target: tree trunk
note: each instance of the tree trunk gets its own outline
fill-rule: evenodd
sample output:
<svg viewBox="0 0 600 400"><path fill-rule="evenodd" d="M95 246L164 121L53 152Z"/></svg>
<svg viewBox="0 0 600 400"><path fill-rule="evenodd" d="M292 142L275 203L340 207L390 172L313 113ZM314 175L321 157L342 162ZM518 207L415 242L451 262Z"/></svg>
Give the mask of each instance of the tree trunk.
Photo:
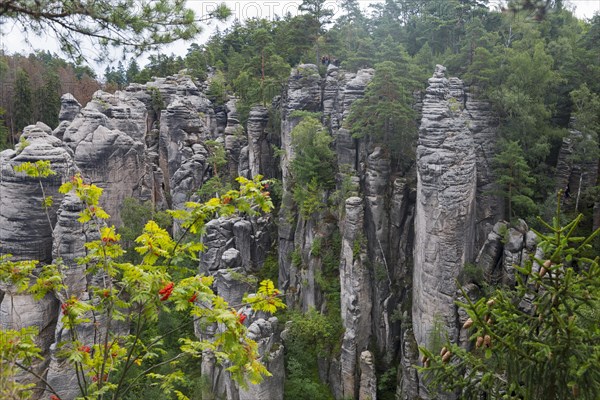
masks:
<svg viewBox="0 0 600 400"><path fill-rule="evenodd" d="M575 207L575 211L578 212L578 206L580 198L582 182L582 180L584 172L581 172L579 182L577 194Z"/></svg>

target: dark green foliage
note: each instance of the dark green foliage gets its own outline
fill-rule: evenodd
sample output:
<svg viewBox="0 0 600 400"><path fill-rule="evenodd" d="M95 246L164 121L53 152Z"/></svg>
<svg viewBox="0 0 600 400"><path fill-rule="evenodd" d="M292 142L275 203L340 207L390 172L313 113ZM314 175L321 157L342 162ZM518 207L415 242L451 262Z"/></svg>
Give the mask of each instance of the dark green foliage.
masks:
<svg viewBox="0 0 600 400"><path fill-rule="evenodd" d="M397 382L397 367L391 367L385 371L378 376L377 385L377 398L381 400L396 400Z"/></svg>
<svg viewBox="0 0 600 400"><path fill-rule="evenodd" d="M518 142L514 141L505 141L501 142L498 154L494 158L494 166L496 177L496 181L500 189L498 193L506 199L507 205L507 217L510 219L514 217L525 217L534 214L537 209L535 202L531 198L534 193L532 187L535 181L531 175L531 171L525 159L524 153Z"/></svg>
<svg viewBox="0 0 600 400"><path fill-rule="evenodd" d="M335 154L330 147L332 140L331 136L317 119L309 116L303 119L291 132L294 157L290 164L291 173L296 184L294 188L294 199L299 206L302 215L307 217L324 208L326 204L323 200L324 191L334 188L335 183L334 179L335 173Z"/></svg>
<svg viewBox="0 0 600 400"><path fill-rule="evenodd" d="M600 94L591 92L587 85L583 84L580 88L571 92L571 98L573 102L574 110L573 114L574 120L574 128L580 131L583 134L578 138L574 144L574 151L571 156L573 161L578 162L588 162L598 158L600 153L598 137L600 130Z"/></svg>
<svg viewBox="0 0 600 400"><path fill-rule="evenodd" d="M193 324L189 317L182 313L175 311L162 313L156 325L148 326L143 332L143 336L146 340L160 337L162 345L159 349L155 348L157 356L150 364L140 367L134 366L125 380L125 386L133 385L131 389L123 398L129 400L143 399L148 400L165 400L165 394L157 384L155 380L146 376L134 381L135 377L151 366L157 366L154 373L167 374L173 369L171 362L159 367L159 364L178 356L180 344L176 337L194 338ZM197 359L187 356L172 361L185 372L185 383L177 385L177 389L189 394L190 400L202 400L202 392L205 388L205 383L201 376L201 366ZM175 336L173 332L179 332Z"/></svg>
<svg viewBox="0 0 600 400"><path fill-rule="evenodd" d="M226 91L226 82L224 74L218 70L210 80L209 88L207 92L207 97L216 105L224 105L228 98Z"/></svg>
<svg viewBox="0 0 600 400"><path fill-rule="evenodd" d="M259 282L268 279L274 282L276 287L278 286L279 268L277 248L275 246L267 255L264 261L263 265L256 275Z"/></svg>
<svg viewBox="0 0 600 400"><path fill-rule="evenodd" d="M463 266L457 278L458 282L462 287L470 283L474 283L480 286L484 282L484 278L483 269L477 265L472 263L468 263Z"/></svg>
<svg viewBox="0 0 600 400"><path fill-rule="evenodd" d="M200 81L205 81L207 74L207 58L205 53L202 47L193 42L188 49L184 62L188 74L194 78Z"/></svg>
<svg viewBox="0 0 600 400"><path fill-rule="evenodd" d="M416 126L416 114L412 107L414 100L412 93L418 85L410 76L416 70L410 67L410 58L402 48L391 49L394 53L395 62L387 61L377 64L375 76L366 91L365 97L354 102L348 121L349 126L354 138L364 138L374 144L379 144L390 151L390 157L399 164L401 170L407 171L415 160L415 152L417 131Z"/></svg>
<svg viewBox="0 0 600 400"><path fill-rule="evenodd" d="M213 176L203 183L201 187L196 192L199 197L202 201L207 201L212 198L224 194L228 191L232 189L231 184L227 181L226 177L217 176Z"/></svg>
<svg viewBox="0 0 600 400"><path fill-rule="evenodd" d="M313 252L318 249L318 255L312 254L316 257L320 257L322 261L322 271L316 275L315 280L320 288L327 303L327 311L328 315L334 317L340 314L340 289L339 270L341 246L341 236L339 231L335 230L331 235L325 238L319 238L317 245L313 244Z"/></svg>
<svg viewBox="0 0 600 400"><path fill-rule="evenodd" d="M162 95L158 89L154 87L149 87L148 90L150 91L151 101L151 107L155 114L157 119L160 119L161 111L165 108L165 104L163 100Z"/></svg>
<svg viewBox="0 0 600 400"><path fill-rule="evenodd" d="M126 72L121 61L119 61L116 69L111 66L106 66L104 78L106 82L115 85L119 88L123 88L128 81L127 75L128 71Z"/></svg>
<svg viewBox="0 0 600 400"><path fill-rule="evenodd" d="M219 175L221 170L227 163L226 152L224 146L221 142L214 140L208 140L204 142L204 144L208 151L207 161L212 168L212 172L215 176Z"/></svg>
<svg viewBox="0 0 600 400"><path fill-rule="evenodd" d="M337 351L343 330L339 321L332 321L331 318L311 309L306 313L290 312L289 316L292 323L286 339L286 376L284 397L291 399L334 399L327 386L320 382L318 372L318 357L330 358Z"/></svg>
<svg viewBox="0 0 600 400"><path fill-rule="evenodd" d="M4 116L5 114L5 110L1 108L0 109L0 152L8 147L8 137L9 133L8 129L5 124Z"/></svg>
<svg viewBox="0 0 600 400"><path fill-rule="evenodd" d="M334 167L335 153L331 150L330 146L332 139L326 130L319 121L311 117L306 117L292 130L292 144L295 154L291 164L292 173L295 181L298 185L305 185L310 183L311 181L316 180L319 186L325 188L329 188L333 186Z"/></svg>
<svg viewBox="0 0 600 400"><path fill-rule="evenodd" d="M132 83L137 82L138 74L139 76L140 70L139 65L135 59L132 59L129 64L127 69L125 73L126 82L128 83Z"/></svg>
<svg viewBox="0 0 600 400"><path fill-rule="evenodd" d="M173 55L160 54L156 55L150 55L148 64L136 75L135 82L140 83L145 83L151 81L153 77L164 77L176 74L180 71L185 68L185 63L182 57Z"/></svg>
<svg viewBox="0 0 600 400"><path fill-rule="evenodd" d="M40 89L36 91L35 101L37 114L38 115L37 119L45 123L53 129L57 127L59 123L58 117L59 115L61 105L60 100L60 83L58 75L54 71L50 70L44 75L44 84Z"/></svg>
<svg viewBox="0 0 600 400"><path fill-rule="evenodd" d="M84 59L83 49L87 49L90 42L97 48L99 57L109 54L108 48L112 46L138 54L145 51L159 49L162 45L182 39L189 40L199 34L202 28L201 23L209 18L226 19L232 12L223 5L218 7L208 15L197 16L195 11L183 1L175 0L161 0L140 3L130 0L82 0L76 4L65 2L38 1L23 3L5 2L0 11L2 18L14 23L26 33L38 35L49 32L53 32L63 51L70 56L79 60Z"/></svg>
<svg viewBox="0 0 600 400"><path fill-rule="evenodd" d="M5 119L6 118L5 113L5 109L0 106L0 151L4 150L8 145L8 141L9 131ZM4 60L0 58L0 81L4 81L4 77L8 70L8 66Z"/></svg>
<svg viewBox="0 0 600 400"><path fill-rule="evenodd" d="M16 131L21 131L26 126L34 122L33 118L32 95L30 79L27 73L20 68L17 73L13 98L13 110L14 126Z"/></svg>

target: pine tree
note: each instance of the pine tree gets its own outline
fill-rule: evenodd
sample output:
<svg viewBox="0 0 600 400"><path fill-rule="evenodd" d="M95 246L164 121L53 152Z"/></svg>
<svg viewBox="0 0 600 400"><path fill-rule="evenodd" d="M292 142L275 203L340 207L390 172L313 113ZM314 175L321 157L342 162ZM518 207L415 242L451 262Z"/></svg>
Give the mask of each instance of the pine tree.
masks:
<svg viewBox="0 0 600 400"><path fill-rule="evenodd" d="M5 110L2 108L0 108L0 152L8 147L8 142L9 132L7 126L5 125L4 118Z"/></svg>
<svg viewBox="0 0 600 400"><path fill-rule="evenodd" d="M32 94L30 79L27 73L23 69L19 69L17 72L13 97L13 108L14 128L18 133L26 126L33 123Z"/></svg>
<svg viewBox="0 0 600 400"><path fill-rule="evenodd" d="M307 23L305 26L305 35L308 34L313 42L315 47L316 62L317 66L321 57L320 52L319 40L323 31L323 26L331 21L333 14L332 10L326 7L326 0L303 0L298 9L307 13Z"/></svg>
<svg viewBox="0 0 600 400"><path fill-rule="evenodd" d="M184 62L185 62L185 66L191 76L201 81L205 81L207 74L207 59L204 51L197 43L192 43L188 49Z"/></svg>
<svg viewBox="0 0 600 400"><path fill-rule="evenodd" d="M58 75L54 71L50 70L45 74L44 81L44 85L36 91L36 99L35 99L37 115L37 120L43 122L52 128L56 128L59 122L58 119L61 105L60 100L60 83Z"/></svg>
<svg viewBox="0 0 600 400"><path fill-rule="evenodd" d="M514 141L503 141L500 145L500 151L494 158L494 165L496 177L496 182L500 187L498 193L506 199L507 203L507 216L510 220L514 216L525 217L531 215L537 208L531 197L534 193L532 186L536 181L531 175L531 171L525 159L523 150L518 142Z"/></svg>
<svg viewBox="0 0 600 400"><path fill-rule="evenodd" d="M211 19L224 20L232 13L223 3L208 14L199 17L193 9L189 8L185 1L177 0L136 1L128 0L81 0L76 2L64 1L44 1L25 2L3 1L0 10L0 18L16 23L26 34L31 33L38 35L47 32L54 32L63 52L76 59L83 59L84 39L94 44L102 55L106 56L109 45L138 53L157 49L162 45L182 39L189 40L201 32L201 24Z"/></svg>
<svg viewBox="0 0 600 400"><path fill-rule="evenodd" d="M325 190L332 189L335 185L334 179L335 173L335 153L330 147L333 140L323 125L313 115L296 115L303 120L291 131L294 156L290 165L290 169L295 182L293 196L301 214L307 218L324 207L323 194Z"/></svg>
<svg viewBox="0 0 600 400"><path fill-rule="evenodd" d="M364 138L373 144L382 144L391 151L391 157L400 164L403 170L409 169L415 158L414 150L416 137L416 114L412 108L413 100L412 92L417 84L409 78L408 67L410 60L407 54L397 51L398 55L404 62L395 63L388 61L378 64L374 78L367 88L364 98L356 101L352 106L348 122L354 138Z"/></svg>
<svg viewBox="0 0 600 400"><path fill-rule="evenodd" d="M129 64L127 69L125 73L126 83L130 84L136 82L136 78L137 79L140 72L139 66L136 60L132 59Z"/></svg>
<svg viewBox="0 0 600 400"><path fill-rule="evenodd" d="M4 108L0 107L0 151L5 149L8 145L9 132L7 123L5 125L5 112L6 112ZM0 80L3 81L5 76L8 69L8 66L4 60L0 58Z"/></svg>

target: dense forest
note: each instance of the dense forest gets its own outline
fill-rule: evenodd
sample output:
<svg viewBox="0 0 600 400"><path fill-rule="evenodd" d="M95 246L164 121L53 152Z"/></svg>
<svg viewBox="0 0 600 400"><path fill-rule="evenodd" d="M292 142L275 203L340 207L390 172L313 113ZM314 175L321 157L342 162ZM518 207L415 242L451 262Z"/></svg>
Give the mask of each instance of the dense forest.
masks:
<svg viewBox="0 0 600 400"><path fill-rule="evenodd" d="M552 186L548 181L556 162L561 141L571 124L585 134L577 147L586 150L580 157L594 157L599 120L600 67L599 62L600 19L597 15L588 22L577 19L560 1L549 2L542 8L527 4L492 12L484 1L390 1L362 10L356 0L342 3L343 16L334 19L322 1L303 1L302 15L281 17L272 21L256 19L235 23L224 31L215 33L205 44L191 44L185 57L170 55L150 55L148 64L141 68L135 59L106 67L104 77L97 77L89 67L77 66L45 51L29 55L2 55L1 59L3 124L2 143L13 143L23 127L38 120L56 128L61 93L70 93L83 104L90 100L93 92L101 87L111 92L132 83L146 83L154 76L170 76L182 70L201 82L210 75L209 95L216 104L223 104L228 94L236 94L243 123L252 105L269 105L286 84L291 66L312 61L325 69L324 60L337 60L346 71L375 67L377 72L366 99L357 104L350 122L356 130L369 131L369 140L387 145L409 168L411 148L416 133L412 108L415 92L421 90L436 64L446 65L450 74L462 77L477 95L489 99L501 120L502 141L498 164L499 170L522 159L526 163L515 163L523 169L511 172L516 176L529 175L527 182L515 182L509 214L522 216L535 215ZM392 135L399 130L406 132L402 135Z"/></svg>
<svg viewBox="0 0 600 400"><path fill-rule="evenodd" d="M211 106L193 111L200 120L227 111L223 130L232 142L241 141L260 125L266 134L260 168L269 180L243 180L238 192L234 177L239 171L234 145L217 137L188 146L202 162L193 167L202 170L201 187L187 190L195 211L166 213L177 202L176 196L128 198L119 205L120 228L102 232L99 247L121 240L126 254L114 250L115 260L141 265L167 261L174 272L163 270L143 277L163 298L147 300L155 314L134 339L149 342L180 329L183 337L195 336L187 312L196 299L186 275L197 268L198 261L153 257L152 242L170 251L193 252L205 245L171 241L167 231L206 232L211 217L234 214L235 208L248 213L256 206L278 217L270 228L259 227L279 238L265 253L255 277L236 277L244 289L271 279L279 289L263 284L257 298L269 300L284 298L288 308L278 315L285 328L285 382L280 392L284 399L406 398L441 389L443 398L593 399L600 387L600 370L592 365L600 359L597 300L600 271L598 265L600 210L598 175L600 116L600 14L588 20L577 19L562 0L510 1L502 9L492 9L486 0L388 0L363 8L358 0L340 1L341 15L333 15L322 0L303 0L300 14L233 22L226 30L216 32L204 43L191 43L185 56L152 53L144 66L133 59L106 66L103 77L78 61L42 51L29 54L0 54L0 150L23 152L19 138L25 127L39 121L54 129L58 126L62 95L69 93L83 106L93 100L98 108L110 107L110 97L92 100L96 91L147 91L147 97L137 96L148 108L146 145L158 160L165 132L176 131L177 106L167 106L174 95L159 78L190 79L208 98ZM425 147L420 124L424 109L446 77L460 77L465 96L448 95L441 118L473 124L467 102L475 98L489 106L496 135L489 162L494 183L477 197L501 199L497 221L491 223L502 259L492 257L491 265L519 264L511 279L478 265L481 255L460 259L460 274L447 279L452 290L450 303L462 309L448 319L474 334L444 335L444 318L433 320L428 343L410 338L415 317L412 275L418 261L411 251L419 246L414 219L419 199L419 148ZM102 388L103 373L96 374L89 393L111 397L125 386L127 399L187 398L252 398L242 387L231 397L228 387L215 389L190 358L177 365L182 375L170 374L169 360L180 358L177 341L168 337L159 353L136 359L123 344L115 353L126 359L120 380ZM318 87L318 98L323 99L333 70L337 81L369 75L368 84L337 121L323 103L289 111L285 106L292 89ZM376 225L378 200L391 220L395 203L401 203L400 243L389 243ZM355 342L347 338L353 322L363 319L352 301L369 303L369 335ZM371 294L349 300L344 263L354 265L353 277ZM578 184L557 187L557 171L561 162L577 171ZM514 241L531 253L531 262L505 260ZM371 360L359 352L350 364L344 364L347 341L369 349ZM338 130L348 130L354 159L342 158ZM237 336L228 350L246 362L247 343ZM85 384L83 368L91 349L80 345L77 376ZM356 219L350 200L360 197L371 209ZM363 395L364 365L373 366L372 391ZM93 193L83 212L96 219L99 193ZM43 166L22 168L31 177L50 176ZM539 254L529 246L530 228L539 233ZM351 364L358 382L345 383L344 367ZM93 295L120 301L117 295L100 287ZM87 195L88 186L74 179L69 187ZM527 341L531 323L544 339ZM233 317L214 317L220 324L235 324L239 315ZM174 307L167 313L161 308L173 291ZM170 159L160 164L169 182ZM204 354L187 342L189 355ZM548 368L538 371L539 359L548 360ZM210 297L224 314L229 307ZM253 377L262 370L255 366L247 371ZM540 312L544 307L551 309L545 321ZM335 368L341 369L342 378L332 378ZM209 236L226 235L214 227ZM387 167L378 177L377 162ZM472 240L481 247L486 237ZM156 220L149 233L146 222ZM147 361L149 374L139 365ZM521 365L526 376L515 372Z"/></svg>

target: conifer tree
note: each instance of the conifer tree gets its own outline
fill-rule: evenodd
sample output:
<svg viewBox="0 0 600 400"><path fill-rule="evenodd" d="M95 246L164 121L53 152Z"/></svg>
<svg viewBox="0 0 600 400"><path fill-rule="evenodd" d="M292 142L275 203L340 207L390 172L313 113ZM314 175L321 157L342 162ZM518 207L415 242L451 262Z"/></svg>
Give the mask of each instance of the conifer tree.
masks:
<svg viewBox="0 0 600 400"><path fill-rule="evenodd" d="M6 112L4 108L0 107L0 151L5 149L7 147L9 134L8 126L5 122L5 117L6 119L5 112ZM3 61L5 60L0 59L0 81L3 81L6 73L8 69L8 65Z"/></svg>
<svg viewBox="0 0 600 400"><path fill-rule="evenodd" d="M180 39L189 40L201 32L201 23L214 18L222 20L228 17L232 12L224 5L220 5L207 15L200 17L182 0L102 0L58 1L41 0L28 2L2 1L0 9L0 18L15 22L26 33L41 35L47 32L52 32L59 42L63 51L73 57L83 59L82 47L84 38L90 41L100 50L106 51L109 46L121 47L126 50L133 50L138 53L159 48L163 44L170 43Z"/></svg>
<svg viewBox="0 0 600 400"><path fill-rule="evenodd" d="M125 74L127 84L136 82L136 78L137 79L140 72L139 66L136 60L132 59L129 64Z"/></svg>
<svg viewBox="0 0 600 400"><path fill-rule="evenodd" d="M500 145L500 151L494 158L494 164L496 176L496 181L499 186L499 194L505 198L507 202L507 217L510 219L516 216L524 217L530 215L536 210L536 206L531 197L534 193L532 187L536 180L531 175L531 171L525 159L523 150L517 141L503 141Z"/></svg>
<svg viewBox="0 0 600 400"><path fill-rule="evenodd" d="M44 85L36 91L36 97L35 101L36 105L37 120L43 122L52 128L56 128L59 122L58 119L61 104L60 101L60 83L58 75L54 71L50 70L45 74L44 81Z"/></svg>
<svg viewBox="0 0 600 400"><path fill-rule="evenodd" d="M0 151L4 150L8 145L8 140L9 132L4 120L5 114L5 110L1 108L0 109Z"/></svg>
<svg viewBox="0 0 600 400"><path fill-rule="evenodd" d="M413 100L412 91L417 85L410 77L410 60L407 54L397 49L398 57L403 60L396 63L389 61L382 62L376 66L376 74L367 89L364 98L356 101L352 106L348 122L354 138L365 138L374 144L382 144L391 151L391 157L402 164L403 169L409 168L415 160L414 148L416 137L416 114L412 108Z"/></svg>
<svg viewBox="0 0 600 400"><path fill-rule="evenodd" d="M23 69L19 69L17 72L13 97L13 108L14 128L18 133L26 126L33 123L32 94L30 79L27 73Z"/></svg>

